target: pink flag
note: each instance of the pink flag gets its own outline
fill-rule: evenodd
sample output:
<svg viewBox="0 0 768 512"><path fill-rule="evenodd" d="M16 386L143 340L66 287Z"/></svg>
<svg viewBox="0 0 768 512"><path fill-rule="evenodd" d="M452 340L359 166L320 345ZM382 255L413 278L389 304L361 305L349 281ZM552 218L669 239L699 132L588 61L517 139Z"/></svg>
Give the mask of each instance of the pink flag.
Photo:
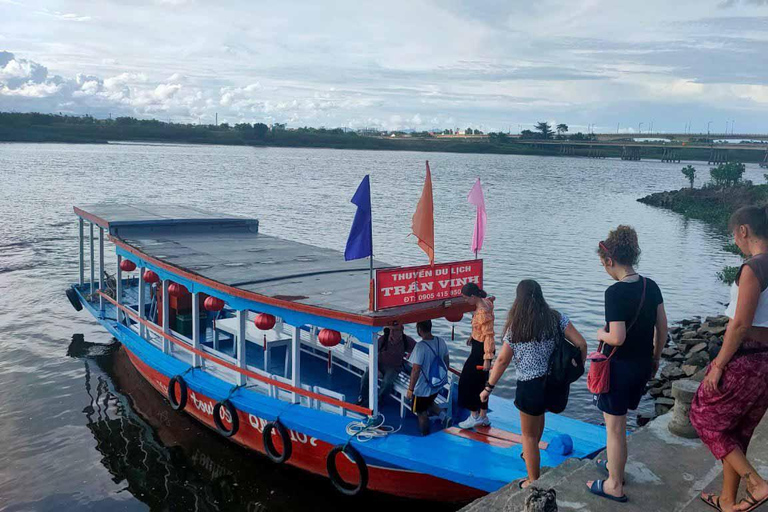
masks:
<svg viewBox="0 0 768 512"><path fill-rule="evenodd" d="M485 206L484 197L479 177L468 195L468 202L476 206L477 208L475 228L473 232L472 246L472 250L476 255L482 248L486 229L487 217Z"/></svg>

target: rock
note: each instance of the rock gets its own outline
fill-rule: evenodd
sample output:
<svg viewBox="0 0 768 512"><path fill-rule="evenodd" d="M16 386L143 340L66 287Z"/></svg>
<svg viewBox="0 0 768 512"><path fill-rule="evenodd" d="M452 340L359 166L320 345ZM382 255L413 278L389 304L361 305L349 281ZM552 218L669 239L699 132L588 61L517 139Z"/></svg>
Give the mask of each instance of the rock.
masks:
<svg viewBox="0 0 768 512"><path fill-rule="evenodd" d="M663 386L657 386L659 387L654 387L649 390L650 397L657 398L664 396L664 392L665 390Z"/></svg>
<svg viewBox="0 0 768 512"><path fill-rule="evenodd" d="M709 354L705 351L700 351L694 353L687 358L684 365L690 365L702 368L708 364L710 360Z"/></svg>
<svg viewBox="0 0 768 512"><path fill-rule="evenodd" d="M683 351L686 351L692 347L700 343L707 343L708 339L697 337L693 338L689 338L684 340L680 340L679 346L681 345Z"/></svg>
<svg viewBox="0 0 768 512"><path fill-rule="evenodd" d="M712 360L716 358L720 351L722 344L714 343L710 342L708 346L708 350L707 351L710 358L710 360Z"/></svg>
<svg viewBox="0 0 768 512"><path fill-rule="evenodd" d="M685 373L681 369L681 368L673 364L669 364L663 368L661 372L661 377L667 380L676 380L685 377Z"/></svg>
<svg viewBox="0 0 768 512"><path fill-rule="evenodd" d="M672 389L670 388L666 389L664 389L662 393L662 396L667 398L672 397Z"/></svg>
<svg viewBox="0 0 768 512"><path fill-rule="evenodd" d="M706 317L705 322L711 326L726 326L730 320L729 316L721 315L716 317Z"/></svg>
<svg viewBox="0 0 768 512"><path fill-rule="evenodd" d="M691 380L701 383L703 381L706 375L706 369L700 369L692 378L691 376Z"/></svg>
<svg viewBox="0 0 768 512"><path fill-rule="evenodd" d="M667 347L662 350L661 356L668 359L673 357L679 354L679 352L676 348L672 347Z"/></svg>
<svg viewBox="0 0 768 512"><path fill-rule="evenodd" d="M675 403L675 399L663 397L655 399L655 410L658 416L665 414L671 410Z"/></svg>
<svg viewBox="0 0 768 512"><path fill-rule="evenodd" d="M692 354L706 350L707 350L708 346L708 342L701 342L689 348L687 352L688 352L689 356Z"/></svg>
<svg viewBox="0 0 768 512"><path fill-rule="evenodd" d="M653 378L649 380L647 384L648 389L661 385L661 380L656 378Z"/></svg>
<svg viewBox="0 0 768 512"><path fill-rule="evenodd" d="M695 324L699 324L700 326L700 317L694 317L697 319L684 319L679 323L683 326L690 326Z"/></svg>
<svg viewBox="0 0 768 512"><path fill-rule="evenodd" d="M672 327L671 326L668 330L668 333L672 336L674 336L678 334L682 331L682 327L676 326Z"/></svg>
<svg viewBox="0 0 768 512"><path fill-rule="evenodd" d="M670 359L672 362L676 362L678 363L683 362L686 358L685 354L679 353Z"/></svg>
<svg viewBox="0 0 768 512"><path fill-rule="evenodd" d="M646 425L656 417L656 415L652 413L639 413L637 416L637 423L638 427L641 427Z"/></svg>
<svg viewBox="0 0 768 512"><path fill-rule="evenodd" d="M709 335L722 336L726 332L727 326L711 326L705 325L698 329L698 335Z"/></svg>
<svg viewBox="0 0 768 512"><path fill-rule="evenodd" d="M693 365L683 365L682 364L681 369L687 377L692 377L699 369L697 366Z"/></svg>
<svg viewBox="0 0 768 512"><path fill-rule="evenodd" d="M682 333L681 338L683 340L694 338L697 336L697 332L693 330L689 330Z"/></svg>

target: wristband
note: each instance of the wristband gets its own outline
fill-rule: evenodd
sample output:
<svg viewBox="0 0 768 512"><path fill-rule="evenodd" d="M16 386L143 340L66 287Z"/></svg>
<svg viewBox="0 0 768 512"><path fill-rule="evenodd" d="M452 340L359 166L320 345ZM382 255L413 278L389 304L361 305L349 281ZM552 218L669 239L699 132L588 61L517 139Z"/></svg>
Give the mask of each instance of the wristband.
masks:
<svg viewBox="0 0 768 512"><path fill-rule="evenodd" d="M487 381L485 384L485 386L490 388L492 391L495 387L495 386L489 383L491 382Z"/></svg>

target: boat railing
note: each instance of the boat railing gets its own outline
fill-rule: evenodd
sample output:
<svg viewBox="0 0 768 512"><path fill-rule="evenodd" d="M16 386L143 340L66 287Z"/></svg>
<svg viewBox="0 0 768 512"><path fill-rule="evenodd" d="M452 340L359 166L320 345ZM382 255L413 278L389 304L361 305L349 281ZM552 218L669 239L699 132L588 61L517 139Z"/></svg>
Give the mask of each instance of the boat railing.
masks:
<svg viewBox="0 0 768 512"><path fill-rule="evenodd" d="M100 290L99 297L127 315L147 330L159 336L168 342L185 348L206 361L225 368L243 376L292 393L297 397L307 397L326 404L339 407L345 410L368 416L374 412L370 409L353 404L298 387L295 387L291 384L271 377L266 377L248 369L239 367L232 359L220 353L211 354L206 351L189 346L183 341L167 332L160 326L141 317L136 311L120 303Z"/></svg>

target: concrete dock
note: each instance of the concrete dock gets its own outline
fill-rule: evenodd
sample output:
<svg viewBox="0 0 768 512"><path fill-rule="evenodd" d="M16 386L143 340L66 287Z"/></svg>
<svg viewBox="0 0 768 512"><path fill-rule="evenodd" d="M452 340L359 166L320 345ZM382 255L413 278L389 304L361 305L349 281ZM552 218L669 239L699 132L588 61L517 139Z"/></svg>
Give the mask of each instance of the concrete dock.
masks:
<svg viewBox="0 0 768 512"><path fill-rule="evenodd" d="M622 504L592 495L586 487L585 482L606 477L596 466L593 461L570 459L560 466L547 471L535 485L544 489L555 488L559 510L601 512L613 511L640 512L664 512L668 511L703 512L713 510L698 499L701 492L719 492L721 483L721 465L698 439L685 439L674 435L669 431L668 426L673 417L672 412L661 416L631 435L628 440L629 456L625 492L629 499L627 503ZM477 500L464 508L462 512L516 512L524 510L524 502L529 490L519 490L514 482L497 491ZM768 476L768 416L755 431L748 456L762 476ZM604 452L598 457L605 458Z"/></svg>

